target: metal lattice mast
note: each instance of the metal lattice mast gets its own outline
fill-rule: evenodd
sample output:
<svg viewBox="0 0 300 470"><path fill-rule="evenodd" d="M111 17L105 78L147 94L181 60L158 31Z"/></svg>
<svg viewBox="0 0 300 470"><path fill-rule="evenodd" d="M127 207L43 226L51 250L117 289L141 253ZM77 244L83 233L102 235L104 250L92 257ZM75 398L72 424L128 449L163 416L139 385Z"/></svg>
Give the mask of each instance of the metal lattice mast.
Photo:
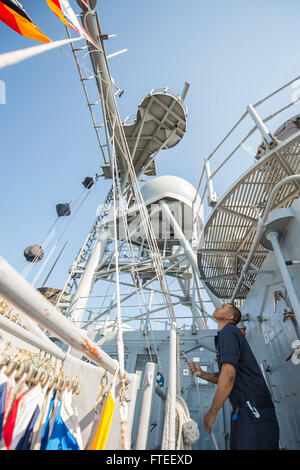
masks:
<svg viewBox="0 0 300 470"><path fill-rule="evenodd" d="M88 260L94 243L97 237L98 231L99 226L108 213L108 210L111 204L113 195L112 192L112 187L104 202L103 208L101 213L96 219L85 241L69 271L69 275L62 291L59 297L56 305L63 313L67 314L70 307L70 297L73 295L84 272L85 267Z"/></svg>

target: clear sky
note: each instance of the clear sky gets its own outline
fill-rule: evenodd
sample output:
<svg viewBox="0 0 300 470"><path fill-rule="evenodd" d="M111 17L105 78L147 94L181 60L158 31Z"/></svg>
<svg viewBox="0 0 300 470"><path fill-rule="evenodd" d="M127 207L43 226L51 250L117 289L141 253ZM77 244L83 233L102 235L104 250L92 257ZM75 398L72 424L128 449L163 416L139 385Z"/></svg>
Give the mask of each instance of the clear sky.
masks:
<svg viewBox="0 0 300 470"><path fill-rule="evenodd" d="M168 87L175 92L181 93L185 80L191 84L186 100L188 111L188 130L178 146L160 153L157 162L158 175L168 174L181 176L197 187L204 157L208 155L243 113L248 103L253 103L300 74L300 46L299 33L300 3L296 0L153 0L98 0L98 7L103 33L119 35L106 42L108 54L127 47L128 52L110 61L112 75L118 86L126 91L118 101L121 118L136 113L139 102L154 88ZM27 264L22 253L25 247L34 243L42 244L56 216L55 207L57 203L74 201L84 187L80 184L84 178L100 172L101 157L75 64L70 57L70 46L65 46L66 55L61 50L51 51L15 66L0 70L0 78L6 85L6 104L0 104L1 134L1 229L0 233L1 255L21 273ZM70 240L49 283L54 287L63 287L68 271L95 218L96 209L110 188L110 181L101 178L67 231L62 242ZM22 5L42 31L54 40L64 39L66 35L64 26L48 7L45 0L21 0ZM242 148L220 178L216 180L216 191L219 197L239 174L255 160L250 153ZM20 36L0 22L0 53L37 45L35 41ZM290 88L261 109L263 117L290 102L294 89ZM246 124L219 154L211 168L231 150L252 125L248 119ZM299 112L299 104L273 122L271 130L275 130L285 119ZM258 135L247 144L255 147L261 142ZM75 0L69 0L75 11L80 12ZM35 266L33 277L40 266Z"/></svg>

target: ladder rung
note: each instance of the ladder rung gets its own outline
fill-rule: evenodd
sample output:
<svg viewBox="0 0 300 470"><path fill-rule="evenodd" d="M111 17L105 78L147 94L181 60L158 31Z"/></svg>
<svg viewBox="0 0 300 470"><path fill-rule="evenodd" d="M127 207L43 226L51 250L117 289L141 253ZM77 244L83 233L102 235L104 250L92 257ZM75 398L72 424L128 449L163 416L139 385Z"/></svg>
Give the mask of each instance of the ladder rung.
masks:
<svg viewBox="0 0 300 470"><path fill-rule="evenodd" d="M85 50L89 47L87 46L83 46L78 48L73 48L73 52L75 52Z"/></svg>
<svg viewBox="0 0 300 470"><path fill-rule="evenodd" d="M86 78L84 77L80 78L81 81L86 81L90 80L94 78L93 74L92 76Z"/></svg>
<svg viewBox="0 0 300 470"><path fill-rule="evenodd" d="M88 106L94 106L99 104L100 103L100 99L99 101L95 102L92 103L88 102Z"/></svg>

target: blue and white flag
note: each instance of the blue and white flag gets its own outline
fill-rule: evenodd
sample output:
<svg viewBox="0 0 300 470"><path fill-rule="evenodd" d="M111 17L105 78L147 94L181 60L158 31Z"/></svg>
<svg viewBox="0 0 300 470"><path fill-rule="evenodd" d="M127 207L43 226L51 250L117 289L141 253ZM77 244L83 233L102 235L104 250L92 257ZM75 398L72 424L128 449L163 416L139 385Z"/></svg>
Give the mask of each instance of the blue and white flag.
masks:
<svg viewBox="0 0 300 470"><path fill-rule="evenodd" d="M72 392L66 389L63 393L62 399L56 414L52 432L46 446L45 450L83 450L82 438L78 420L77 408L75 402Z"/></svg>

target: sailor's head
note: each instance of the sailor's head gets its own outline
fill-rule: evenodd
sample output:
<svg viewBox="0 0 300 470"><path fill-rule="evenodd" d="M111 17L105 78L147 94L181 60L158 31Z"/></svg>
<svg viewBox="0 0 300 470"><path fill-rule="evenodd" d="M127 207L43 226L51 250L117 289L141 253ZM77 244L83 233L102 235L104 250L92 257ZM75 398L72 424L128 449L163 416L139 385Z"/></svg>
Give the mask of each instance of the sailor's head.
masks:
<svg viewBox="0 0 300 470"><path fill-rule="evenodd" d="M231 322L235 324L236 326L241 320L241 313L240 311L234 304L230 303L225 303L218 307L217 307L213 314L214 318L218 321L227 322Z"/></svg>

